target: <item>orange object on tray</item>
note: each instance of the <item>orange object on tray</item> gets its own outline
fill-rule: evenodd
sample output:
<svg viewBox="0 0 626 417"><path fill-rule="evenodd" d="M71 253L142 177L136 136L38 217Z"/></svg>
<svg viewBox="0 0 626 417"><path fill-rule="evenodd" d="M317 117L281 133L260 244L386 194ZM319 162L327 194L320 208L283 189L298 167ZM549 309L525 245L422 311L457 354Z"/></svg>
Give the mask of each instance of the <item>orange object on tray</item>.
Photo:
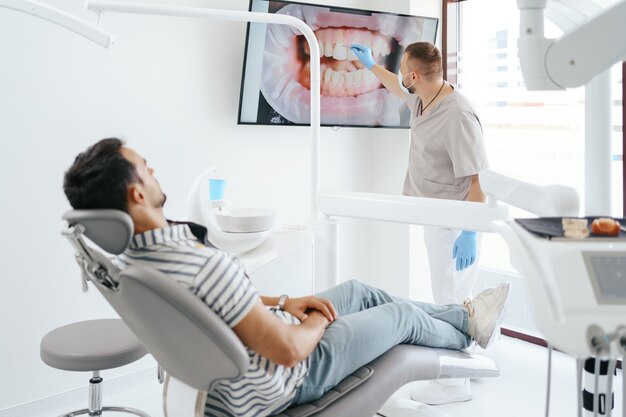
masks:
<svg viewBox="0 0 626 417"><path fill-rule="evenodd" d="M620 223L610 218L598 218L593 221L591 226L591 230L592 234L596 235L611 236L618 236L620 233Z"/></svg>

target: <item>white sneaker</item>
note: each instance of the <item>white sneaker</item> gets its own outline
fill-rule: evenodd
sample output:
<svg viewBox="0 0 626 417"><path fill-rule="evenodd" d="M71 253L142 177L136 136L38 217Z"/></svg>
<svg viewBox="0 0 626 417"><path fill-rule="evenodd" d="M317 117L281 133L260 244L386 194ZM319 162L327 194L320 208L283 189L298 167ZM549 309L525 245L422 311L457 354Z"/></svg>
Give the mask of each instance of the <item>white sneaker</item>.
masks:
<svg viewBox="0 0 626 417"><path fill-rule="evenodd" d="M412 400L429 405L439 405L456 402L463 402L471 400L472 397L472 393L469 379L463 379L460 384L450 385L445 383L445 381L433 380L427 385L413 390L410 395Z"/></svg>
<svg viewBox="0 0 626 417"><path fill-rule="evenodd" d="M469 315L469 326L468 333L481 348L487 349L493 342L496 338L497 334L496 330L500 324L504 314L504 310L510 290L510 283L502 283L495 288L484 290L471 300L466 300L464 306L468 309Z"/></svg>

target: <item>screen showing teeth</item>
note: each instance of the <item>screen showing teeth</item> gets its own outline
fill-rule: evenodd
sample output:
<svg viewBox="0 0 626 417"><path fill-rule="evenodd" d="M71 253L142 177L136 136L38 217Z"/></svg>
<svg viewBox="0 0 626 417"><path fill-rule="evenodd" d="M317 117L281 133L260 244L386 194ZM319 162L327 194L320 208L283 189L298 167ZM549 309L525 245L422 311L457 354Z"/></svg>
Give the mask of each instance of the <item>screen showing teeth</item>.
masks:
<svg viewBox="0 0 626 417"><path fill-rule="evenodd" d="M297 3L260 0L251 0L250 10L255 12L278 13L296 17L302 20L314 31L319 47L321 76L320 83L322 124L336 126L373 126L408 127L409 109L402 105L402 100L388 93L371 71L367 70L350 48L352 44L359 44L371 49L374 62L393 72L397 72L404 49L408 44L419 41L434 42L437 28L437 19ZM240 104L239 123L268 124L308 124L310 119L310 47L303 35L293 28L283 25L250 24L247 37L247 44Z"/></svg>

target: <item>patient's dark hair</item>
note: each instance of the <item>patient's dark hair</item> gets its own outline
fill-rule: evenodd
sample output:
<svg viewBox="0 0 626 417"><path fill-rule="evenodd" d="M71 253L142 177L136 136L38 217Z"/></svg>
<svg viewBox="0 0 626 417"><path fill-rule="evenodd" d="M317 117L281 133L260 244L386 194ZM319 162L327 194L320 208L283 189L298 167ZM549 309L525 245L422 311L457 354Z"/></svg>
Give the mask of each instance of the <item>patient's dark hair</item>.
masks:
<svg viewBox="0 0 626 417"><path fill-rule="evenodd" d="M128 212L127 190L130 185L139 181L134 165L121 154L121 149L124 144L122 140L115 138L109 138L101 140L76 157L73 164L65 173L63 187L66 195L73 209L116 209Z"/></svg>

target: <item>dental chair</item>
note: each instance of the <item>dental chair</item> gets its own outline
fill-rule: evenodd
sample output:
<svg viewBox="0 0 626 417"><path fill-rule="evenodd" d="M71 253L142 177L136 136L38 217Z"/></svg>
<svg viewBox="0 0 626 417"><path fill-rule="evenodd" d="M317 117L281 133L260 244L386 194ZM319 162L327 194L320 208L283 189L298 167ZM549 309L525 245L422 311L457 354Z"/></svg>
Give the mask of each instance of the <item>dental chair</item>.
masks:
<svg viewBox="0 0 626 417"><path fill-rule="evenodd" d="M166 417L203 417L206 394L220 379L235 378L244 374L249 364L249 359L244 346L232 330L204 303L191 292L159 271L139 266L131 266L121 270L93 244L111 254L120 254L125 250L133 235L133 222L126 213L115 210L72 210L63 215L69 226L63 232L77 251L76 259L86 279L98 289L167 374L164 386L164 412ZM402 386L412 381L445 378L467 378L494 377L500 375L497 366L491 359L454 350L437 349L400 344L356 371L319 399L308 404L292 407L282 412L281 417L329 417L350 416L373 417L389 397Z"/></svg>

